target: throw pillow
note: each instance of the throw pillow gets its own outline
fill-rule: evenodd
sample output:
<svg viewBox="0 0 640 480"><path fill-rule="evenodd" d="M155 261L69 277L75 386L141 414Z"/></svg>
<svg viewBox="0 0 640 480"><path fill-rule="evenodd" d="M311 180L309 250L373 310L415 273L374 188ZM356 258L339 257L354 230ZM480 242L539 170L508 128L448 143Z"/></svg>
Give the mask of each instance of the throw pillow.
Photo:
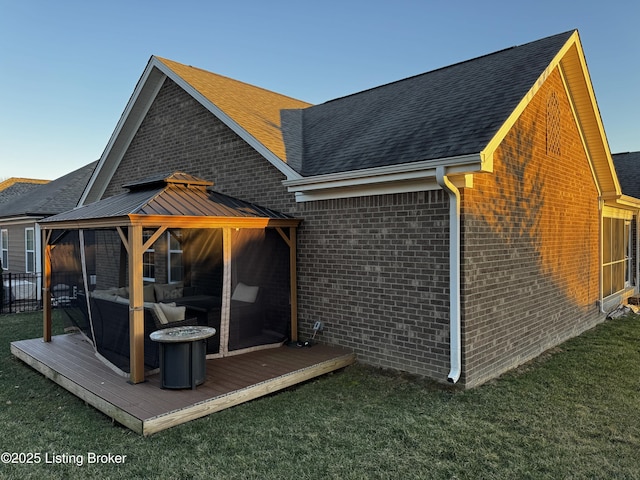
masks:
<svg viewBox="0 0 640 480"><path fill-rule="evenodd" d="M185 320L186 306L176 306L175 303L169 304L159 303L160 308L163 312L168 324L173 322Z"/></svg>
<svg viewBox="0 0 640 480"><path fill-rule="evenodd" d="M160 304L154 303L152 307L160 323L164 325L168 323L168 322L163 310L160 308Z"/></svg>
<svg viewBox="0 0 640 480"><path fill-rule="evenodd" d="M257 297L259 290L259 286L249 286L245 284L241 282L237 284L231 299L248 303L254 303Z"/></svg>

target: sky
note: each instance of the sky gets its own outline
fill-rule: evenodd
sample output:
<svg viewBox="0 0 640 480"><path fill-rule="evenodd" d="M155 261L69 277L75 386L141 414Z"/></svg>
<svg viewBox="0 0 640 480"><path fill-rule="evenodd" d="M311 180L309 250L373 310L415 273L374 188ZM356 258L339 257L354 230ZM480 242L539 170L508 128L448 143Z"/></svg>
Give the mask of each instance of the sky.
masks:
<svg viewBox="0 0 640 480"><path fill-rule="evenodd" d="M558 33L578 29L611 153L640 150L640 3L636 0L538 0L534 2L508 1L324 0L320 2L289 1L147 0L0 0L0 180L12 177L55 179L100 158L152 54L178 61L316 104Z"/></svg>

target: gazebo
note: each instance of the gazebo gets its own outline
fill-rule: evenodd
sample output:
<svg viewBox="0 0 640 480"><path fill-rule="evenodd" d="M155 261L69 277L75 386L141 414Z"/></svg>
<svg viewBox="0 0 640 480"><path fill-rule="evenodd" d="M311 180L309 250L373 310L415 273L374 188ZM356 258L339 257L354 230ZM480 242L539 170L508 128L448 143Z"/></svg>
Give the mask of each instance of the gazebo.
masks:
<svg viewBox="0 0 640 480"><path fill-rule="evenodd" d="M127 192L42 220L44 310L43 317L43 340L50 343L52 332L52 305L63 308L93 344L97 354L127 373L131 384L145 381L145 369L153 368L153 356L149 355L149 317L157 322L164 312L164 324L170 324L193 315L198 323L216 327L218 333L207 352L210 357L222 357L297 340L296 267L296 229L302 220L213 191L212 183L185 173L157 175L125 185Z"/></svg>

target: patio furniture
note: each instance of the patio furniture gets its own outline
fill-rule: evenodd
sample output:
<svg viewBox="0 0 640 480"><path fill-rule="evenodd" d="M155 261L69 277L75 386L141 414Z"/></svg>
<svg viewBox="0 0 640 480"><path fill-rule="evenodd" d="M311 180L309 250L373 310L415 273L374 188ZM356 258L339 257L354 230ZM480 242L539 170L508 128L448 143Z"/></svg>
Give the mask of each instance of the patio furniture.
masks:
<svg viewBox="0 0 640 480"><path fill-rule="evenodd" d="M162 329L149 334L151 340L160 344L160 365L161 389L181 389L188 388L195 389L197 385L204 383L206 372L206 340L217 332L214 328L202 326L185 326Z"/></svg>

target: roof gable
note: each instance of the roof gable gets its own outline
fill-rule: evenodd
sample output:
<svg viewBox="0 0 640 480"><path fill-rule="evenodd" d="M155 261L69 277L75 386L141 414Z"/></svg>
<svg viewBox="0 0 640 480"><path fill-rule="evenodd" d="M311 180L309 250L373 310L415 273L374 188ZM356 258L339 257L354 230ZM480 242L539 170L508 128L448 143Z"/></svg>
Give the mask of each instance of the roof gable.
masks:
<svg viewBox="0 0 640 480"><path fill-rule="evenodd" d="M101 197L133 138L166 78L171 79L254 148L278 169L288 178L296 178L300 176L288 164L281 129L280 110L307 108L308 103L200 69L162 58L152 56L127 105L105 149L95 174L81 200L82 204L96 201Z"/></svg>
<svg viewBox="0 0 640 480"><path fill-rule="evenodd" d="M571 35L571 31L453 65L309 108L303 111L303 130L302 175L309 176L480 153L485 148Z"/></svg>
<svg viewBox="0 0 640 480"><path fill-rule="evenodd" d="M167 66L185 82L198 92L279 158L286 162L286 154L280 126L280 112L284 109L308 108L311 104L233 79L163 58L155 57L161 62Z"/></svg>
<svg viewBox="0 0 640 480"><path fill-rule="evenodd" d="M571 31L512 48L338 100L304 110L299 116L303 118L304 142L299 152L304 178L284 181L290 192L295 192L298 201L440 188L435 179L437 167L442 166L458 186L471 187L473 173L479 171L492 172L494 152L552 72L559 70L573 111L573 119L578 127L599 193L608 204L623 208L638 208L640 201L622 196L577 30ZM351 118L344 129L338 118L333 123L337 131L329 131L329 116L322 118L323 109L332 110L335 115L349 110L364 119L363 126ZM322 145L332 134L338 147ZM398 104L399 92L407 95ZM308 121L318 119L320 126ZM377 121L365 120L369 115Z"/></svg>

